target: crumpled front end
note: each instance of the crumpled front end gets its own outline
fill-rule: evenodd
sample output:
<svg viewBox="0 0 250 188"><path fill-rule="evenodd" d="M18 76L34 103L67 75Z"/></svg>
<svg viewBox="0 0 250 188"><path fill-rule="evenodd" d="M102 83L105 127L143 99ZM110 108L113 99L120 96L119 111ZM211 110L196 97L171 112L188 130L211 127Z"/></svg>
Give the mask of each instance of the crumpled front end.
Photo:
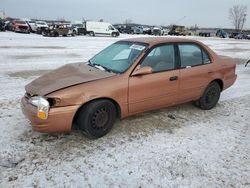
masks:
<svg viewBox="0 0 250 188"><path fill-rule="evenodd" d="M72 127L74 116L80 105L69 106L61 107L53 107L49 109L48 116L45 118L38 117L38 107L37 107L30 103L29 99L26 94L21 100L21 106L23 114L30 120L32 127L33 130L40 132L48 133L59 132L70 132Z"/></svg>

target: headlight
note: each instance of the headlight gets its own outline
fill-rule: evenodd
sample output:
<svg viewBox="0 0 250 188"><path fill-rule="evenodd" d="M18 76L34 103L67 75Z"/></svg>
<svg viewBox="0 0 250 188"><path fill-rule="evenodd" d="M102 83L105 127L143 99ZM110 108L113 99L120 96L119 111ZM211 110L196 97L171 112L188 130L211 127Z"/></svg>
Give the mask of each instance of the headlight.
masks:
<svg viewBox="0 0 250 188"><path fill-rule="evenodd" d="M39 100L43 97L37 96L33 96L35 97L31 97L29 100L30 103L37 107L39 102ZM46 100L46 99L45 98L45 100Z"/></svg>
<svg viewBox="0 0 250 188"><path fill-rule="evenodd" d="M30 103L37 107L37 117L39 117L41 119L47 119L48 117L49 110L50 106L48 101L46 101L48 100L40 96L33 96L35 97L31 97L29 100Z"/></svg>

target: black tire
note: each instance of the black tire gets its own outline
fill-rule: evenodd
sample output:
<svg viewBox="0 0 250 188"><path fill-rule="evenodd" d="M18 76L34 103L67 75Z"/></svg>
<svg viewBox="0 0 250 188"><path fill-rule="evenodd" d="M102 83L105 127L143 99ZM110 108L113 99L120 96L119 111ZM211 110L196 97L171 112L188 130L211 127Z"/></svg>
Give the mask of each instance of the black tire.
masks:
<svg viewBox="0 0 250 188"><path fill-rule="evenodd" d="M59 33L57 32L53 32L53 37L59 37Z"/></svg>
<svg viewBox="0 0 250 188"><path fill-rule="evenodd" d="M90 31L89 34L90 36L94 37L95 35L96 34L92 31Z"/></svg>
<svg viewBox="0 0 250 188"><path fill-rule="evenodd" d="M114 104L111 101L107 100L97 100L87 104L80 109L79 115L77 121L78 128L84 132L88 137L93 138L99 138L107 134L112 128L114 124L116 117L116 108Z"/></svg>
<svg viewBox="0 0 250 188"><path fill-rule="evenodd" d="M216 105L218 102L220 97L221 91L220 85L216 82L211 82L207 87L204 92L201 98L197 101L195 101L195 105L199 107L204 110L209 110L216 106Z"/></svg>
<svg viewBox="0 0 250 188"><path fill-rule="evenodd" d="M110 35L113 37L117 37L117 33L115 32L114 32Z"/></svg>
<svg viewBox="0 0 250 188"><path fill-rule="evenodd" d="M73 38L76 34L77 36L77 33L74 29L71 35Z"/></svg>

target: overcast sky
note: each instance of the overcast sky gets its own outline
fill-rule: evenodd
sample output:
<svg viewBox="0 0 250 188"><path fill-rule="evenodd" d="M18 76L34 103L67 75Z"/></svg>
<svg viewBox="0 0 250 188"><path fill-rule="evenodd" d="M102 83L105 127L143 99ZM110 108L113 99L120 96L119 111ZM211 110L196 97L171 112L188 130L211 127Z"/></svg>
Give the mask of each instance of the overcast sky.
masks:
<svg viewBox="0 0 250 188"><path fill-rule="evenodd" d="M229 8L237 4L247 5L248 7L246 28L250 28L250 0L155 0L151 1L145 0L71 0L0 0L0 10L5 11L6 15L11 17L30 18L52 19L63 18L73 21L76 20L88 19L95 20L103 19L114 24L124 22L124 20L129 19L136 23L155 25L162 25L177 24L189 26L193 26L196 24L202 27L232 27L228 15Z"/></svg>

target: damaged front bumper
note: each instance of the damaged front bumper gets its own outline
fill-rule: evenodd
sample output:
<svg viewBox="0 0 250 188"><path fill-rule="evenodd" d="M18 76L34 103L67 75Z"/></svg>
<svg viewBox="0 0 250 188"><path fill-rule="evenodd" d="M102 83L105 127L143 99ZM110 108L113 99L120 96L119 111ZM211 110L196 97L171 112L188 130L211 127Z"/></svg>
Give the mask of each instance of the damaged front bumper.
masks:
<svg viewBox="0 0 250 188"><path fill-rule="evenodd" d="M37 115L37 107L31 104L25 96L21 100L21 106L23 114L31 121L32 129L39 132L49 133L58 132L70 132L72 127L73 120L76 113L80 106L81 105L68 106L62 107L58 107L50 108L47 119L40 119Z"/></svg>

